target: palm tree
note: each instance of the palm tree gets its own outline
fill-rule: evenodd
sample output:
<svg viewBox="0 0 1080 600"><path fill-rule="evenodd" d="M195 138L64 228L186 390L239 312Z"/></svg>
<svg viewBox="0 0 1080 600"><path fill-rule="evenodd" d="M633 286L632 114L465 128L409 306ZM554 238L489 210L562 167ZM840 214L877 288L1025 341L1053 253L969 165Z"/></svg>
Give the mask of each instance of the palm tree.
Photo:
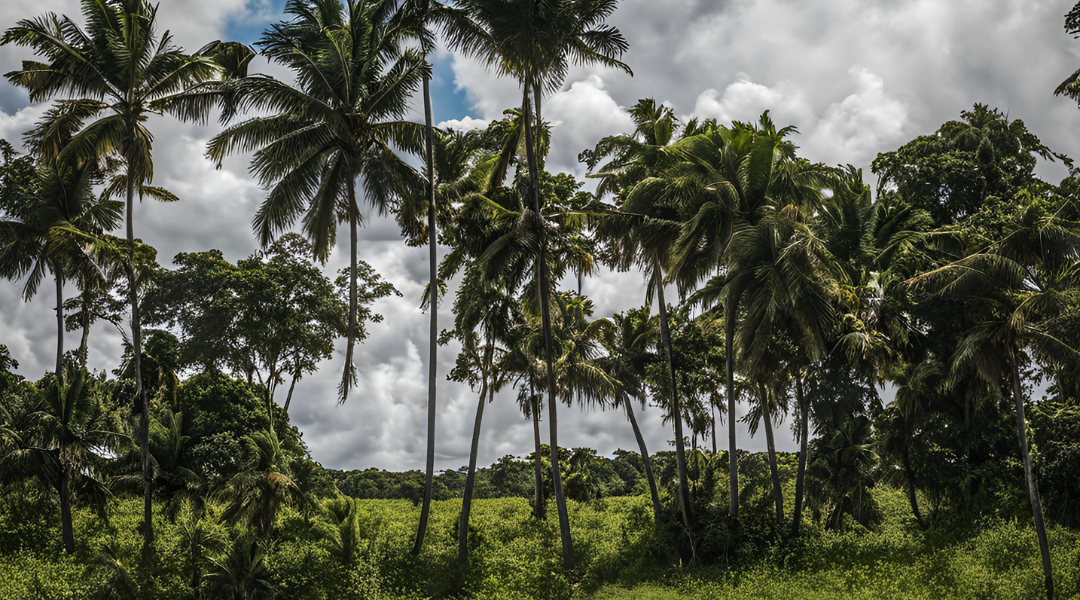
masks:
<svg viewBox="0 0 1080 600"><path fill-rule="evenodd" d="M220 496L228 502L223 516L231 522L243 522L265 538L271 533L278 510L284 505L305 502L305 496L292 477L291 460L280 443L274 429L270 427L265 431L258 431L244 438L250 453L247 468L231 478L219 492Z"/></svg>
<svg viewBox="0 0 1080 600"><path fill-rule="evenodd" d="M468 468L459 525L459 564L466 565L468 561L468 529L479 442L480 431L485 404L492 402L495 394L509 379L509 373L500 365L506 353L503 344L515 322L521 321L517 304L499 282L484 278L478 268L470 267L457 293L455 304L455 329L451 334L461 342L462 349L450 378L469 383L474 389L479 388L479 397L474 423Z"/></svg>
<svg viewBox="0 0 1080 600"><path fill-rule="evenodd" d="M116 227L123 209L120 203L95 196L91 187L101 179L93 165L78 166L66 163L55 157L34 166L30 156L17 159L6 156L4 170L7 175L4 182L5 192L0 199L0 211L8 217L0 221L0 275L11 280L28 276L23 288L23 298L28 301L35 295L46 272L51 270L56 284L57 345L55 375L63 377L64 335L64 283L66 279L88 281L94 279L100 271L87 248L97 235ZM71 139L49 139L48 123L58 118L63 108L54 108L46 113L46 120L27 136L33 151L40 151L44 143L67 144Z"/></svg>
<svg viewBox="0 0 1080 600"><path fill-rule="evenodd" d="M424 153L427 181L425 193L427 239L429 254L429 279L427 301L430 310L427 445L424 497L418 529L413 549L413 555L419 554L423 544L429 515L433 484L435 448L436 408L438 283L437 274L437 178L442 179L444 174L437 170L434 147L436 138L430 90L430 74L424 74L422 85L425 119ZM465 10L433 0L404 0L397 17L405 22L406 35L417 40L426 63L427 56L435 50L435 40L438 32L445 34L451 48L468 54L476 51L484 42L484 33L471 20Z"/></svg>
<svg viewBox="0 0 1080 600"><path fill-rule="evenodd" d="M927 286L934 295L963 299L966 308L977 313L976 324L963 335L952 357L947 383L954 386L971 374L985 381L991 389L1002 389L1004 380L1011 384L1020 452L1042 559L1047 597L1053 599L1053 576L1041 501L1030 457L1021 366L1027 355L1049 364L1080 366L1080 352L1055 335L1055 324L1069 304L1076 301L1077 261L1080 256L1080 232L1076 225L1077 207L1071 198L1053 197L1049 209L1044 203L1031 201L1031 196L1022 196L1009 206L986 206L987 219L975 215L960 234L967 247L966 256L909 280L910 285ZM1004 220L998 211L1005 211Z"/></svg>
<svg viewBox="0 0 1080 600"><path fill-rule="evenodd" d="M614 136L602 139L593 150L584 155L590 170L600 169L589 176L601 179L597 192L598 198L609 192L615 194L618 211L603 216L597 227L597 235L606 245L608 262L617 269L627 270L636 264L644 270L647 289L646 301L651 302L655 293L659 318L659 333L667 365L671 403L671 415L675 433L679 504L684 526L689 536L692 519L681 406L672 349L671 335L664 290L665 282L664 264L669 261L671 241L678 235L677 207L661 190L659 175L672 162L667 150L678 132L679 124L672 109L658 104L653 99L642 99L629 110L635 125L633 134Z"/></svg>
<svg viewBox="0 0 1080 600"><path fill-rule="evenodd" d="M616 384L614 388L614 406L623 408L632 427L643 460L643 464L653 506L655 523L660 524L662 511L657 487L648 451L634 412L633 403L638 402L643 408L645 404L645 388L644 384L646 365L654 360L652 349L655 343L657 325L656 318L650 316L647 307L613 315L613 332L606 341L608 350L607 371Z"/></svg>
<svg viewBox="0 0 1080 600"><path fill-rule="evenodd" d="M672 253L670 278L678 280L682 289L692 289L697 283L721 270L721 276L733 280L740 275L726 253L733 239L754 227L759 221L789 205L811 205L820 197L826 171L822 166L796 159L795 146L787 137L796 131L793 127L777 129L766 111L756 124L735 123L730 128L709 122L686 128L692 130L672 148L678 159L659 184L680 203L682 227ZM743 286L724 283L723 288L728 415L735 416L735 336L744 290ZM738 483L736 429L735 419L729 417L729 512L734 527L738 519Z"/></svg>
<svg viewBox="0 0 1080 600"><path fill-rule="evenodd" d="M63 546L68 554L75 553L75 544L72 523L72 491L96 504L103 503L108 493L99 479L104 460L97 452L118 447L120 436L106 430L107 418L95 389L95 382L86 371L75 366L69 361L63 365L64 372L44 381L44 393L12 417L13 444L0 458L0 478L7 480L35 477L54 490L60 499Z"/></svg>
<svg viewBox="0 0 1080 600"><path fill-rule="evenodd" d="M0 45L13 44L32 48L45 62L25 61L21 69L5 75L12 84L28 89L30 100L37 103L66 93L76 97L63 100L50 126L54 132L75 133L62 152L57 145L42 145L46 161L57 156L66 163L80 165L118 158L124 172L116 181L126 192L126 232L128 244L128 279L132 342L135 348L136 400L142 411L141 439L144 479L144 541L148 547L153 541L151 502L151 469L148 446L149 416L148 402L142 390L140 365L141 337L134 255L133 215L135 195L160 197L148 184L153 180L152 135L145 123L150 114L169 114L185 120L201 121L221 98L220 88L212 84L225 70L214 58L220 48L214 43L192 56L173 44L168 31L158 36L157 8L146 0L80 0L85 30L69 17L52 13L21 21L4 32ZM246 69L246 60L235 65Z"/></svg>
<svg viewBox="0 0 1080 600"><path fill-rule="evenodd" d="M630 72L629 68L618 59L629 47L618 29L604 23L617 6L617 0L465 0L462 4L487 33L487 43L481 54L488 64L495 66L499 74L514 77L522 86L522 106L526 152L531 188L527 206L539 219L541 214L538 139L534 134L532 111L534 103L539 124L543 93L557 91L562 85L570 64L598 64ZM570 568L574 562L568 515L563 491L558 457L556 384L554 378L549 299L547 247L544 233L540 230L535 263L539 304L544 333L547 376L549 431L554 489L559 516L564 568Z"/></svg>
<svg viewBox="0 0 1080 600"><path fill-rule="evenodd" d="M266 75L254 75L234 81L235 109L276 113L251 118L228 127L209 142L207 155L219 164L229 153L255 151L251 170L270 191L252 222L262 245L268 246L279 233L289 230L300 217L303 232L312 242L314 256L325 263L335 243L338 222L348 222L350 235L349 318L345 366L339 389L339 400L344 403L356 378L353 355L358 332L357 260L358 228L362 215L355 183L361 177L365 198L380 214L388 211L397 198L423 185L421 176L393 151L392 146L413 154L422 151L424 128L403 120L411 96L431 70L419 51L398 47L405 27L395 16L396 2L383 0L289 0L284 11L293 18L270 27L256 45L268 59L289 69L295 76L295 87Z"/></svg>

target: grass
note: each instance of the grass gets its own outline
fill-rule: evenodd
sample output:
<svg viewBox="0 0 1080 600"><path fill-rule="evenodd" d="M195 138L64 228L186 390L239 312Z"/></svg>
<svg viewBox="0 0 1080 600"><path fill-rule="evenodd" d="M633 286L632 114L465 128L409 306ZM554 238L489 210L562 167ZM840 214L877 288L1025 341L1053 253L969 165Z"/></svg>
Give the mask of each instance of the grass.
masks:
<svg viewBox="0 0 1080 600"><path fill-rule="evenodd" d="M726 564L680 567L653 537L652 517L647 498L613 498L590 504L571 503L570 512L577 564L570 573L562 572L557 522L553 509L544 523L531 519L528 503L519 499L476 500L471 525L471 565L466 573L456 567L458 501L435 502L425 550L416 558L409 556L419 510L408 501L361 500L359 560L346 567L336 557L327 522L290 510L280 515L274 542L267 547L265 575L284 598L422 599L432 598L641 600L743 598L780 599L1033 599L1043 597L1039 557L1033 528L1027 522L991 521L924 533L913 527L901 492L879 490L883 521L872 531L825 532L811 522L802 538L781 540L732 556ZM77 511L75 532L79 550L73 558L62 554L56 512L10 499L0 503L0 599L123 597L132 593L123 580L126 576L137 587L136 598L192 598L190 564L181 526L158 514L156 554L150 565L140 566L137 525L141 506L137 498L113 501L106 519L84 508ZM1050 537L1059 598L1080 598L1080 533L1055 527ZM211 530L227 538L228 526L211 522Z"/></svg>

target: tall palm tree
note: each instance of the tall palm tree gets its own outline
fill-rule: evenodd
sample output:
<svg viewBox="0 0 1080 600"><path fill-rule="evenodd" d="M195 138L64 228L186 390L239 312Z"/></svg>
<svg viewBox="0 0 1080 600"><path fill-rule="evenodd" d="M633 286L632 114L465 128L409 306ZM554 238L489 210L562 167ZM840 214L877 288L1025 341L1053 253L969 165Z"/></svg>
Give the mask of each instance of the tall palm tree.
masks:
<svg viewBox="0 0 1080 600"><path fill-rule="evenodd" d="M404 24L395 18L396 2L387 0L289 0L284 11L292 19L271 26L256 45L269 60L289 69L295 76L296 86L265 75L254 75L234 81L235 111L253 110L273 114L250 118L227 128L209 142L207 155L219 164L229 153L255 151L251 170L270 191L253 219L254 230L265 247L300 218L302 233L312 241L314 256L325 263L335 243L338 223L348 222L350 238L349 319L345 365L339 389L339 401L345 401L356 378L353 356L359 329L357 285L358 229L362 216L356 183L360 178L366 200L380 213L386 212L400 196L422 188L424 180L392 148L419 155L423 146L424 127L403 120L410 98L431 70L420 51L400 48Z"/></svg>
<svg viewBox="0 0 1080 600"><path fill-rule="evenodd" d="M0 43L31 47L45 62L24 61L22 68L5 75L12 84L28 89L31 101L38 102L66 95L53 126L55 131L77 132L61 153L58 146L44 146L47 158L57 153L63 161L78 164L117 159L123 166L122 185L126 195L126 230L128 245L128 276L132 342L135 348L136 400L142 411L140 441L143 453L144 491L144 542L149 546L153 540L151 501L151 469L148 446L149 416L148 402L142 390L140 365L141 337L134 255L133 209L136 195L156 195L146 188L153 178L152 135L145 123L150 115L169 114L185 120L201 121L222 97L213 83L225 70L213 57L218 46L212 45L191 56L175 45L168 31L158 35L157 7L146 0L80 0L85 29L69 17L52 13L21 21L5 31Z"/></svg>
<svg viewBox="0 0 1080 600"><path fill-rule="evenodd" d="M1053 575L1041 501L1030 457L1021 366L1027 355L1045 363L1080 367L1080 352L1055 334L1055 324L1069 304L1076 301L1078 259L1080 255L1080 228L1076 227L1078 208L1072 198L1053 198L1052 208L1020 198L1021 202L1004 209L1009 211L1000 235L994 235L999 214L991 214L985 226L976 215L961 234L967 246L966 256L909 280L910 285L926 286L936 295L962 299L967 307L978 315L976 324L963 335L951 360L948 383L955 384L972 374L985 381L991 389L1001 389L1006 380L1011 387L1020 452L1042 559L1047 597L1053 599Z"/></svg>
<svg viewBox="0 0 1080 600"><path fill-rule="evenodd" d="M63 378L64 334L64 280L90 281L100 272L88 248L95 237L115 227L119 221L123 208L122 204L94 195L92 186L101 179L93 164L78 165L66 163L55 157L32 166L31 156L5 160L5 192L0 198L0 211L8 217L0 221L0 275L11 280L28 276L23 288L24 299L28 301L35 295L46 272L52 272L56 288L57 341L55 371L57 377ZM54 107L46 113L46 121L29 134L28 141L33 151L39 151L42 143L67 144L71 139L48 139L48 122L56 119L63 109Z"/></svg>
<svg viewBox="0 0 1080 600"><path fill-rule="evenodd" d="M597 236L605 243L607 260L615 269L626 270L635 265L643 269L646 280L646 301L650 304L655 294L659 319L659 334L666 361L671 395L671 417L674 425L678 479L678 499L684 526L689 534L692 520L681 404L675 369L665 291L664 264L669 261L671 241L678 235L677 206L658 184L661 173L671 165L671 157L667 151L678 135L679 123L670 107L660 105L650 98L639 101L628 111L635 125L634 133L603 138L593 150L583 155L594 178L600 179L597 194L601 199L607 193L614 194L618 211L602 215L597 228Z"/></svg>
<svg viewBox="0 0 1080 600"><path fill-rule="evenodd" d="M671 278L677 280L683 289L692 289L699 282L721 270L721 276L732 279L739 275L729 262L727 252L732 239L756 225L760 220L790 204L809 205L820 196L826 171L823 167L796 159L796 147L787 137L796 131L793 127L777 128L766 111L756 124L735 122L730 128L709 122L686 127L693 130L675 145L671 151L679 157L660 183L680 204L681 230L675 242L670 266ZM728 415L735 415L735 336L744 290L741 285L723 284ZM738 489L736 419L728 418L729 464L729 512L734 527L738 519Z"/></svg>
<svg viewBox="0 0 1080 600"><path fill-rule="evenodd" d="M615 382L613 404L624 409L631 425L643 460L643 464L653 506L655 523L660 523L662 511L657 487L648 451L634 412L633 403L645 404L645 390L644 382L646 365L655 359L652 351L657 335L657 319L650 316L646 307L614 315L612 334L606 342L608 349L607 371Z"/></svg>
<svg viewBox="0 0 1080 600"><path fill-rule="evenodd" d="M562 85L571 64L600 64L630 73L629 67L618 59L629 47L619 30L604 23L617 6L617 0L464 0L462 4L486 31L489 43L483 50L482 57L502 75L514 77L522 87L522 105L526 153L531 186L528 207L539 219L541 214L538 149L538 139L534 134L532 111L535 106L539 123L543 92L556 92ZM558 455L556 386L553 366L546 242L541 229L537 246L536 279L545 343L545 361L547 365L548 417L554 491L559 514L564 568L570 568L574 562L568 515L562 485Z"/></svg>
<svg viewBox="0 0 1080 600"><path fill-rule="evenodd" d="M451 376L453 380L467 382L480 392L475 417L459 527L459 548L458 561L462 566L468 563L468 530L481 426L485 404L493 402L495 394L509 379L509 373L501 366L506 352L505 342L513 324L521 319L515 300L498 281L485 278L475 266L468 270L458 291L455 306L455 329L452 335L460 340L463 348Z"/></svg>
<svg viewBox="0 0 1080 600"><path fill-rule="evenodd" d="M422 83L425 123L424 155L427 184L425 192L427 241L429 253L429 277L427 301L430 310L427 439L425 488L417 534L412 554L419 554L423 544L429 515L433 484L435 448L436 410L438 280L437 275L437 202L436 181L444 175L436 170L435 149L435 133L430 88L430 74L425 74ZM414 38L419 44L425 60L435 50L437 33L443 33L451 48L468 54L476 51L485 44L483 31L474 24L463 9L432 0L404 0L396 17L405 23L406 37Z"/></svg>

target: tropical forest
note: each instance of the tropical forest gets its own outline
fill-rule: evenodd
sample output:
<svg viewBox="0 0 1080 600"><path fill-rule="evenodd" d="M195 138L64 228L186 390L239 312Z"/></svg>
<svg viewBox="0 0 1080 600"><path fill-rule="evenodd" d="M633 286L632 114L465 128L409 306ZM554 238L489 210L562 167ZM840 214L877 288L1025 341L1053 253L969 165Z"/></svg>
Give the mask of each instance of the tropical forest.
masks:
<svg viewBox="0 0 1080 600"><path fill-rule="evenodd" d="M631 51L638 39L615 18L629 0L296 0L254 3L269 13L250 35L183 45L169 32L178 10L196 12L211 3L164 0L14 1L17 17L1 23L0 52L15 58L0 91L40 108L0 144L0 277L0 391L0 599L811 599L1080 599L1080 169L1020 112L967 97L931 125L835 163L801 147L803 132L779 99L748 116L683 112L658 89L612 109L621 126L591 137L560 124L573 74L600 68L610 82L642 75ZM160 176L180 160L170 147L193 146L201 173L237 172L259 199L238 213L225 195L201 219L253 247L206 241L170 256L175 239L198 236L186 212L203 189ZM440 121L450 55L478 65L474 76L510 92L491 119ZM1055 127L1070 140L1080 119L1080 70L1021 92L1064 107ZM407 393L387 391L375 336L407 338L410 351L392 359L409 375ZM365 237L415 257L415 286L365 246ZM1054 5L1055 35L1080 36L1080 6ZM648 22L633 30L678 39L674 29ZM618 281L618 311L600 283ZM399 312L414 314L421 327L404 329ZM571 144L575 168L556 161ZM944 83L925 78L926 95Z"/></svg>

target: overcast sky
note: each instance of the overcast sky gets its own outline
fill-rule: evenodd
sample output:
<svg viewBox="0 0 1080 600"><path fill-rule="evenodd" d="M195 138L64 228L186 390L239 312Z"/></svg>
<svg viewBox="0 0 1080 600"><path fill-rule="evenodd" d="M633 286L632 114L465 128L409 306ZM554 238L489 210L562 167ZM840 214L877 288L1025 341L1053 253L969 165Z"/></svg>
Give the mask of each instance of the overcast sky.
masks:
<svg viewBox="0 0 1080 600"><path fill-rule="evenodd" d="M1073 0L623 0L611 20L631 43L626 59L635 76L599 69L574 69L560 92L545 99L544 117L555 125L549 168L582 174L576 155L604 136L632 129L623 108L646 96L671 104L678 115L750 120L769 108L778 124L796 124L804 157L832 164L853 164L868 173L872 158L944 123L979 101L1019 118L1053 150L1080 157L1076 134L1080 113L1073 102L1052 96L1053 87L1080 65L1080 44L1061 28ZM428 317L418 308L427 270L426 250L406 247L394 222L372 218L361 232L360 255L405 295L380 301L376 307L386 321L369 327L370 337L357 351L360 383L345 406L338 406L335 395L344 349L298 385L290 414L316 459L331 468L420 469L424 464ZM159 118L149 124L155 135L155 182L182 198L175 204L145 203L136 207L135 234L157 248L163 265L178 253L218 248L233 262L257 249L249 223L265 192L248 176L246 158L234 158L218 171L202 156L206 142L217 130ZM441 52L435 59L434 108L437 122L458 127L480 127L521 101L516 83L495 78L480 64ZM252 42L267 24L278 19L284 0L161 0L159 20L190 51L216 38ZM21 301L21 282L0 282L0 343L7 345L25 377L36 378L51 367L55 349L52 287L45 285L31 304ZM444 381L455 359L455 347L443 347L439 354L437 469L466 465L476 399L469 387ZM479 464L488 464L505 454L524 455L532 450L531 425L518 413L513 390L506 390L485 413ZM592 446L605 453L637 445L622 413L560 411L560 443L567 447ZM639 273L604 274L585 281L584 289L602 317L643 303L645 293ZM16 144L46 109L6 82L0 83L0 137ZM0 27L49 10L77 16L78 0L2 0ZM90 363L96 369L114 369L121 354L120 336L103 326L92 331ZM650 450L667 449L673 436L661 423L659 410L650 407L639 417ZM2 47L0 69L10 71L30 55L24 48ZM329 275L347 263L348 237L343 235L326 269ZM1039 173L1055 181L1066 175L1062 166L1042 164ZM791 451L790 419L780 427L779 448ZM752 440L741 427L740 448L763 449L763 436ZM452 322L448 305L438 314L442 325ZM258 69L275 73L262 62Z"/></svg>

